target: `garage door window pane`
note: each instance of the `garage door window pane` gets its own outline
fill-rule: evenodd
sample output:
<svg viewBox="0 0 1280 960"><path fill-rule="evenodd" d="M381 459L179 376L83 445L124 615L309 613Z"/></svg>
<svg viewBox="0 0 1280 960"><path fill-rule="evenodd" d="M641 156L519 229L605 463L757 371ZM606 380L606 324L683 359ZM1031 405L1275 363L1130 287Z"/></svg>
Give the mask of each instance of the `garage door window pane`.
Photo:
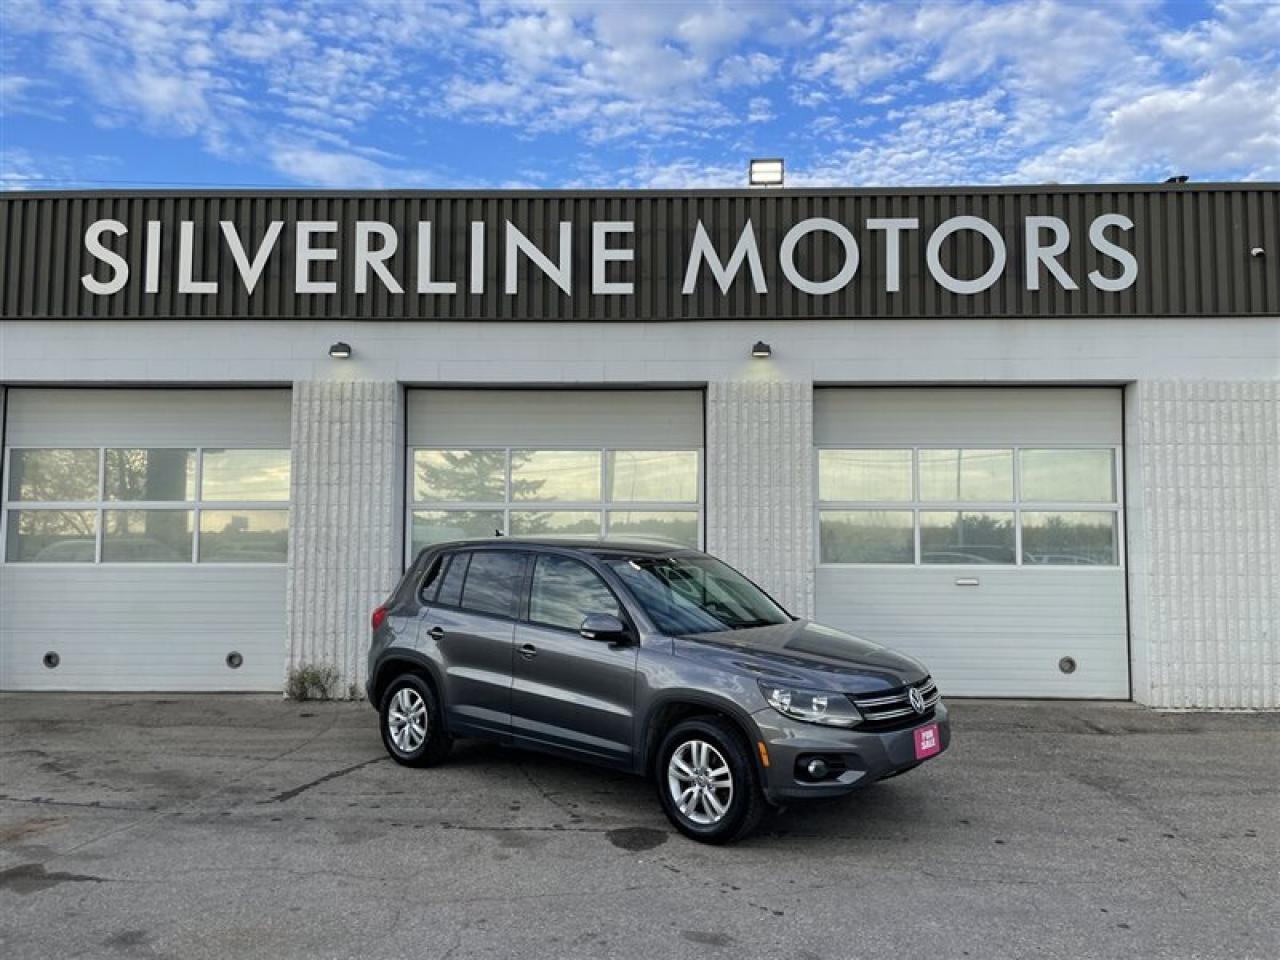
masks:
<svg viewBox="0 0 1280 960"><path fill-rule="evenodd" d="M511 454L512 489L512 501L542 501L581 502L601 499L601 453L597 451L545 451L513 450Z"/></svg>
<svg viewBox="0 0 1280 960"><path fill-rule="evenodd" d="M919 451L920 500L930 502L975 502L1012 501L1014 496L1013 481L1013 450L985 449L923 449Z"/></svg>
<svg viewBox="0 0 1280 960"><path fill-rule="evenodd" d="M819 498L824 501L878 502L883 501L910 501L912 497L912 450L849 450L827 449L818 451L819 469Z"/></svg>
<svg viewBox="0 0 1280 960"><path fill-rule="evenodd" d="M544 535L599 536L601 532L601 517L599 512L592 511L511 511L511 535Z"/></svg>
<svg viewBox="0 0 1280 960"><path fill-rule="evenodd" d="M414 499L420 501L448 501L474 503L502 502L505 497L506 471L506 450L416 450L414 456Z"/></svg>
<svg viewBox="0 0 1280 960"><path fill-rule="evenodd" d="M921 559L922 564L1014 564L1016 559L1014 514L1002 512L957 512L921 511L920 517Z"/></svg>
<svg viewBox="0 0 1280 960"><path fill-rule="evenodd" d="M611 500L617 502L672 502L693 503L697 501L698 462L696 451L614 451L609 454L611 462Z"/></svg>
<svg viewBox="0 0 1280 960"><path fill-rule="evenodd" d="M820 555L823 563L895 563L910 564L914 562L914 540L913 517L910 511L824 511L820 515Z"/></svg>
<svg viewBox="0 0 1280 960"><path fill-rule="evenodd" d="M1021 496L1023 501L1056 502L1115 502L1113 451L1108 449L1025 449L1020 452L1021 472Z"/></svg>
<svg viewBox="0 0 1280 960"><path fill-rule="evenodd" d="M1116 565L1118 561L1117 540L1117 514L1110 512L1057 511L1053 512L1023 512L1022 517L1022 550L1024 565Z"/></svg>
<svg viewBox="0 0 1280 960"><path fill-rule="evenodd" d="M106 510L104 514L102 557L104 563L150 562L167 563L190 563L192 558L193 512L188 510Z"/></svg>
<svg viewBox="0 0 1280 960"><path fill-rule="evenodd" d="M200 517L199 562L236 563L284 563L287 557L288 510L216 510L202 512Z"/></svg>
<svg viewBox="0 0 1280 960"><path fill-rule="evenodd" d="M8 496L10 500L45 502L75 502L96 501L98 497L98 451L94 449L24 449L11 451Z"/></svg>
<svg viewBox="0 0 1280 960"><path fill-rule="evenodd" d="M195 499L195 455L193 450L173 449L108 449L105 453L105 495L107 500L128 501L189 501Z"/></svg>
<svg viewBox="0 0 1280 960"><path fill-rule="evenodd" d="M414 511L412 517L412 549L415 554L424 547L432 544L463 539L493 537L504 529L503 511L481 511L449 510L445 511Z"/></svg>
<svg viewBox="0 0 1280 960"><path fill-rule="evenodd" d="M288 450L206 449L203 453L202 477L201 481L202 499L208 501L287 501L289 497L290 473L290 454Z"/></svg>
<svg viewBox="0 0 1280 960"><path fill-rule="evenodd" d="M8 513L6 556L8 562L64 563L91 563L95 560L97 515L95 511L55 510L15 510Z"/></svg>
<svg viewBox="0 0 1280 960"><path fill-rule="evenodd" d="M631 536L669 540L692 547L698 547L698 514L693 511L611 511L609 515L609 536L625 537Z"/></svg>

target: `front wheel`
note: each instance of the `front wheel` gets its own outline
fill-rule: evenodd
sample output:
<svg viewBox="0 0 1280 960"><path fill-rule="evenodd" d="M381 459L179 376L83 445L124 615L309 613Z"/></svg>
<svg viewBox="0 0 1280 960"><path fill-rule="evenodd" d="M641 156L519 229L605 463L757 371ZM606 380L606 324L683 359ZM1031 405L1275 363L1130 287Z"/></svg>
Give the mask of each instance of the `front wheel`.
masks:
<svg viewBox="0 0 1280 960"><path fill-rule="evenodd" d="M736 729L718 717L701 717L681 722L667 734L659 750L656 774L659 795L665 812L675 827L687 836L702 842L720 844L735 841L749 834L762 820L766 805L753 759Z"/></svg>
<svg viewBox="0 0 1280 960"><path fill-rule="evenodd" d="M451 750L452 741L444 729L438 702L429 684L417 674L404 674L394 680L384 693L380 713L380 727L384 746L395 761L408 766L428 766L441 762Z"/></svg>

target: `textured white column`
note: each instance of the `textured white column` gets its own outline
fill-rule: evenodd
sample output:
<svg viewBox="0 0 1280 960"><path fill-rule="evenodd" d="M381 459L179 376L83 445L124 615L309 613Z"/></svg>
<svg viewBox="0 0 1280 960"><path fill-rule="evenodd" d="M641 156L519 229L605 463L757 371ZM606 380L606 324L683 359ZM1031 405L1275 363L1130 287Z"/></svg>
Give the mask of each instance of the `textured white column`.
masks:
<svg viewBox="0 0 1280 960"><path fill-rule="evenodd" d="M1131 611L1135 700L1160 707L1280 708L1280 382L1154 381L1130 387L1127 427Z"/></svg>
<svg viewBox="0 0 1280 960"><path fill-rule="evenodd" d="M352 682L363 685L370 613L392 590L402 570L404 393L399 383L304 381L294 383L292 417L292 517L290 529L287 609L290 668L305 664L330 664L339 670L342 694Z"/></svg>
<svg viewBox="0 0 1280 960"><path fill-rule="evenodd" d="M788 381L727 381L707 385L707 548L757 582L796 616L812 617L814 606L814 575L813 384Z"/></svg>

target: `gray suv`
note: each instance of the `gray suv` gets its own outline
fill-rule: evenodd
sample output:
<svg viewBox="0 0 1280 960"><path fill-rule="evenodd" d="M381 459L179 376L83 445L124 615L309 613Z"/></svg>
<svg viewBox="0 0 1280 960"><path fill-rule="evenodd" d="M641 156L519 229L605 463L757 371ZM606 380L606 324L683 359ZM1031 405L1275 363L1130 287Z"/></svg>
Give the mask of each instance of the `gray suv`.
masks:
<svg viewBox="0 0 1280 960"><path fill-rule="evenodd" d="M923 663L868 641L792 617L752 582L707 553L648 542L494 539L443 544L421 552L390 598L373 613L367 693L380 712L381 736L390 755L402 765L427 766L444 760L455 737L479 737L580 758L656 779L661 803L676 829L697 840L719 844L744 836L758 824L767 807L805 798L838 795L906 771L947 749L950 737L947 711Z"/></svg>

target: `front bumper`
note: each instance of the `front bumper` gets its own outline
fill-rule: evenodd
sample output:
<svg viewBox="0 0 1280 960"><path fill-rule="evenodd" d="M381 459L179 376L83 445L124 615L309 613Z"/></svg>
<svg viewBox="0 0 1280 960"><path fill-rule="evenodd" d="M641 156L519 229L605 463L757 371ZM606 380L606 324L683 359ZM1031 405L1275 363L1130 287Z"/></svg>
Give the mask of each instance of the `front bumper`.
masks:
<svg viewBox="0 0 1280 960"><path fill-rule="evenodd" d="M753 715L761 740L765 743L769 756L769 767L762 768L764 793L774 804L798 799L840 796L938 757L949 747L951 737L948 710L940 699L932 716L904 729L882 732L837 729L792 720L767 707ZM798 774L797 762L812 755L839 758L845 767L829 779L810 783ZM924 761L916 759L914 730L937 723L940 750Z"/></svg>

